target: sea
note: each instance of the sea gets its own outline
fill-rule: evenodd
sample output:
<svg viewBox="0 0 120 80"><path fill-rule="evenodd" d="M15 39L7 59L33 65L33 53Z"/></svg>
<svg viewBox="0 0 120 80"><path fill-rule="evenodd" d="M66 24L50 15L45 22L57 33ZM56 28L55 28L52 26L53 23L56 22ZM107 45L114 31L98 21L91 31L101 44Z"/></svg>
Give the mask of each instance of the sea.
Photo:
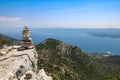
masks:
<svg viewBox="0 0 120 80"><path fill-rule="evenodd" d="M98 53L111 52L112 55L120 55L120 29L111 29L113 28L106 29L102 28L104 29L93 28L89 29L79 28L72 29L74 28L30 28L31 35L30 35L34 43L34 44L38 44L47 39L48 38L50 38L57 39L66 43L72 45L78 46L83 52ZM4 34L6 35L20 40L22 37L22 28L0 28L0 33Z"/></svg>

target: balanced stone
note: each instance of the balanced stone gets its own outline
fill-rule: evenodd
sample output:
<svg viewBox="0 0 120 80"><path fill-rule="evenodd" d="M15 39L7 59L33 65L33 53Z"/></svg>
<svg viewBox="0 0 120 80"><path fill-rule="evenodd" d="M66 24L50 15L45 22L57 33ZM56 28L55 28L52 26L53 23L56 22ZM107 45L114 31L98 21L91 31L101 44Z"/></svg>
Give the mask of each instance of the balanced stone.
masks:
<svg viewBox="0 0 120 80"><path fill-rule="evenodd" d="M33 43L31 38L30 37L30 29L29 31L28 27L24 26L24 28L22 32L21 47L22 49L26 49L33 48Z"/></svg>

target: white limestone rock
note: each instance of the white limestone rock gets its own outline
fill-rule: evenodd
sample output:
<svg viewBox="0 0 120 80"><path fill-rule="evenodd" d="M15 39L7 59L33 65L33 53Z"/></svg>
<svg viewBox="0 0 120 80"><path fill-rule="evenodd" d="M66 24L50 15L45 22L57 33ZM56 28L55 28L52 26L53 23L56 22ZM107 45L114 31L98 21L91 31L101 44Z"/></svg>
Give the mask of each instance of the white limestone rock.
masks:
<svg viewBox="0 0 120 80"><path fill-rule="evenodd" d="M51 76L47 76L44 70L45 69L41 69L41 71L40 69L37 75L38 75L38 80L52 80L52 77Z"/></svg>
<svg viewBox="0 0 120 80"><path fill-rule="evenodd" d="M32 75L31 79L29 80L52 80L52 78L46 75L44 70L43 69L39 71L38 72L40 73L36 73L37 71L37 60L38 56L35 48L21 51L17 51L17 48L21 46L9 46L11 47L7 47L6 49L0 50L3 51L3 50L7 52L5 55L0 56L0 80L27 80L25 79L26 75L28 75L26 76ZM29 75L28 73L29 71Z"/></svg>

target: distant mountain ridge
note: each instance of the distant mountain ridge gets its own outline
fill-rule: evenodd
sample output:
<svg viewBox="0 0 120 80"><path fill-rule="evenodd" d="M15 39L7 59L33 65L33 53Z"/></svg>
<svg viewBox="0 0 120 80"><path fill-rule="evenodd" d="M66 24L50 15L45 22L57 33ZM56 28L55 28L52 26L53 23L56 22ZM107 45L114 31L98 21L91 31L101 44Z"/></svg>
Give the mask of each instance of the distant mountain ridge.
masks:
<svg viewBox="0 0 120 80"><path fill-rule="evenodd" d="M19 40L16 39L5 35L0 33L0 37L3 39L8 40L10 43L10 45L15 45L19 44Z"/></svg>

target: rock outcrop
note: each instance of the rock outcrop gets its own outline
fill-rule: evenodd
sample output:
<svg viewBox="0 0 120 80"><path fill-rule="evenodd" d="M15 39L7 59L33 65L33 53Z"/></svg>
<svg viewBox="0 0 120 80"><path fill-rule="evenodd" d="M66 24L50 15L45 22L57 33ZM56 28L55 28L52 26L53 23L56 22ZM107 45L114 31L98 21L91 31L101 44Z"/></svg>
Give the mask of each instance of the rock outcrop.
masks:
<svg viewBox="0 0 120 80"><path fill-rule="evenodd" d="M37 68L37 53L35 48L27 50L28 49L21 51L17 51L17 48L20 46L12 46L8 47L5 49L1 49L1 51L0 49L1 55L3 51L3 55L0 56L0 80L27 80L25 79L30 80L28 79L33 80L52 80L52 78L46 75L44 70L43 69L39 70Z"/></svg>

